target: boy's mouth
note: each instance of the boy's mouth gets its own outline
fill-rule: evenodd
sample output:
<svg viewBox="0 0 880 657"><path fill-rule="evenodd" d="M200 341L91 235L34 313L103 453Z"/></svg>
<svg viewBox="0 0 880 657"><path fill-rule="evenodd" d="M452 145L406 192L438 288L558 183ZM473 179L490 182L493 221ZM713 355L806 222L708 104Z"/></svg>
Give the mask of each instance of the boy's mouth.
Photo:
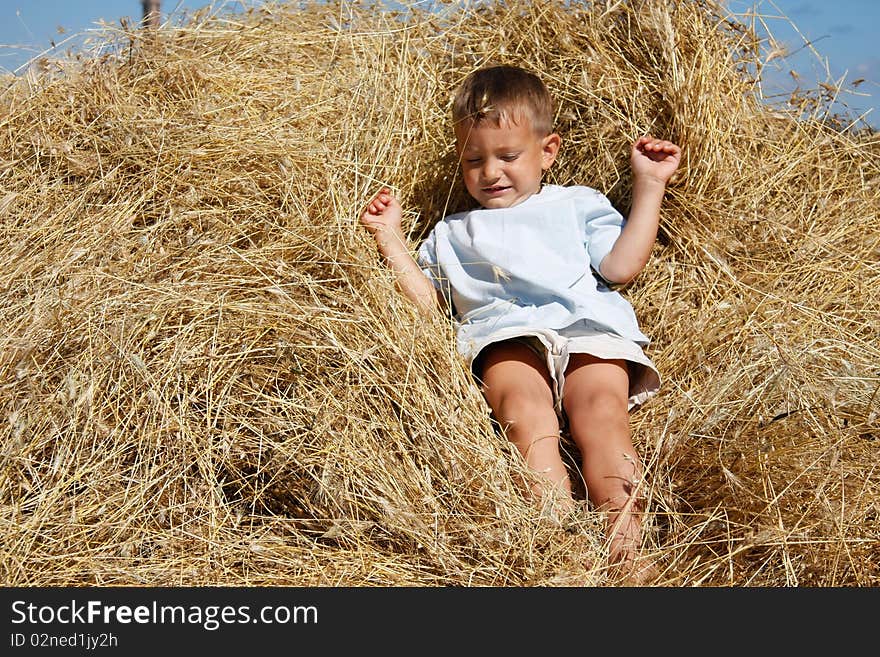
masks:
<svg viewBox="0 0 880 657"><path fill-rule="evenodd" d="M483 188L483 192L487 194L492 195L499 194L509 189L509 186L494 186L490 187Z"/></svg>

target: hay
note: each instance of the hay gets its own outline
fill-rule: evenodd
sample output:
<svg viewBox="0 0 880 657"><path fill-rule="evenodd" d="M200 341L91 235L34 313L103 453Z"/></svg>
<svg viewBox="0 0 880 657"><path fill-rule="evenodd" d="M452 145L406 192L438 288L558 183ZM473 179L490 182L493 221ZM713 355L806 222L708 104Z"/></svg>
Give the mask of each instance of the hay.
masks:
<svg viewBox="0 0 880 657"><path fill-rule="evenodd" d="M562 528L523 500L514 481L527 474L510 446L495 432L480 394L456 354L448 321L422 319L396 292L357 216L367 197L382 183L398 189L407 208L406 224L415 245L438 217L467 203L456 172L448 115L450 89L475 66L503 60L538 70L558 99L563 152L550 181L593 185L625 210L629 191L627 143L648 130L684 146L684 163L668 194L656 249L643 275L627 289L665 380L660 395L632 416L634 439L649 468L649 549L661 559L661 585L859 586L880 584L880 477L878 473L880 265L880 140L875 132L851 126L808 91L780 108L761 102L760 73L769 54L752 29L710 2L566 3L455 4L394 12L359 3L272 4L235 15L205 10L150 34L129 26L106 28L93 55L49 62L21 78L3 80L0 146L0 510L3 582L8 585L614 585L604 570L601 517L585 506Z"/></svg>

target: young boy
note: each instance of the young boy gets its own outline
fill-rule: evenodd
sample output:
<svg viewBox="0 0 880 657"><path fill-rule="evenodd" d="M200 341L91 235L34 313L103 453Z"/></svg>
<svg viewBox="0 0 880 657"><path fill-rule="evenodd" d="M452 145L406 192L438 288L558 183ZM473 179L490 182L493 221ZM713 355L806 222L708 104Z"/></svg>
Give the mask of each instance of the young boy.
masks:
<svg viewBox="0 0 880 657"><path fill-rule="evenodd" d="M371 231L403 294L426 313L449 308L456 322L457 346L479 380L493 415L540 481L528 493L545 502L549 493L571 507L571 487L559 448L560 431L566 426L582 457L581 470L589 499L596 508L607 511L610 563L641 584L652 568L638 563L641 544L642 467L630 438L629 410L655 394L659 387L659 373L641 349L648 344L629 303L611 286L631 281L646 265L655 239L666 185L680 163L679 146L644 135L631 146L633 193L630 213L625 221L604 195L588 187L543 185L542 177L555 161L562 140L553 130L553 102L540 78L516 66L494 66L473 72L458 89L453 104L454 129L464 184L479 207L441 219L418 250L418 262L412 257L401 227L402 207L386 187L367 206L359 220Z"/></svg>

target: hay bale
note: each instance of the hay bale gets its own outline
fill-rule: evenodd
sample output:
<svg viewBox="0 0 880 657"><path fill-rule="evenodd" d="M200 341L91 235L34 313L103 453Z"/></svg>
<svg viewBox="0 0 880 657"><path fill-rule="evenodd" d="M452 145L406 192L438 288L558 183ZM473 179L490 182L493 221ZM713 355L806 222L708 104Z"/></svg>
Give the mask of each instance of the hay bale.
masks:
<svg viewBox="0 0 880 657"><path fill-rule="evenodd" d="M880 141L873 131L852 129L821 106L773 107L761 101L758 75L767 55L751 29L708 2L581 4L549 0L392 11L363 3L271 4L239 14L201 12L149 35L126 26L106 29L94 56L48 62L24 78L4 80L0 140L0 404L2 571L6 585L137 584L164 585L504 585L615 584L604 572L601 518L585 505L568 528L550 522L522 499L515 482L528 473L489 419L486 406L457 355L448 321L422 318L398 295L357 218L365 199L382 183L401 192L414 246L441 214L468 203L456 171L448 108L451 88L474 67L502 60L538 70L560 102L558 121L565 145L551 182L591 184L625 210L629 191L627 142L648 130L678 141L686 154L663 211L660 238L645 273L626 291L653 342L649 352L665 376L661 395L633 415L634 440L650 468L650 546L663 564L662 585L876 585L880 579L878 300Z"/></svg>

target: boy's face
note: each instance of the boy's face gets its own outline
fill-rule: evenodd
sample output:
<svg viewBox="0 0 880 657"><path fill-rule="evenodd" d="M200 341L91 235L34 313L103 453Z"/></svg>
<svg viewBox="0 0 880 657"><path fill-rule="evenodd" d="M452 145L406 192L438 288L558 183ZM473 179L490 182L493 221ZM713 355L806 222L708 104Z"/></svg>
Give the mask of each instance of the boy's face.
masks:
<svg viewBox="0 0 880 657"><path fill-rule="evenodd" d="M530 119L523 117L514 122L503 118L498 127L488 121L462 122L456 129L456 138L465 186L472 197L485 208L508 208L514 206L540 191L543 172L550 168L556 157L560 144L560 137L555 133L542 137L533 131Z"/></svg>

